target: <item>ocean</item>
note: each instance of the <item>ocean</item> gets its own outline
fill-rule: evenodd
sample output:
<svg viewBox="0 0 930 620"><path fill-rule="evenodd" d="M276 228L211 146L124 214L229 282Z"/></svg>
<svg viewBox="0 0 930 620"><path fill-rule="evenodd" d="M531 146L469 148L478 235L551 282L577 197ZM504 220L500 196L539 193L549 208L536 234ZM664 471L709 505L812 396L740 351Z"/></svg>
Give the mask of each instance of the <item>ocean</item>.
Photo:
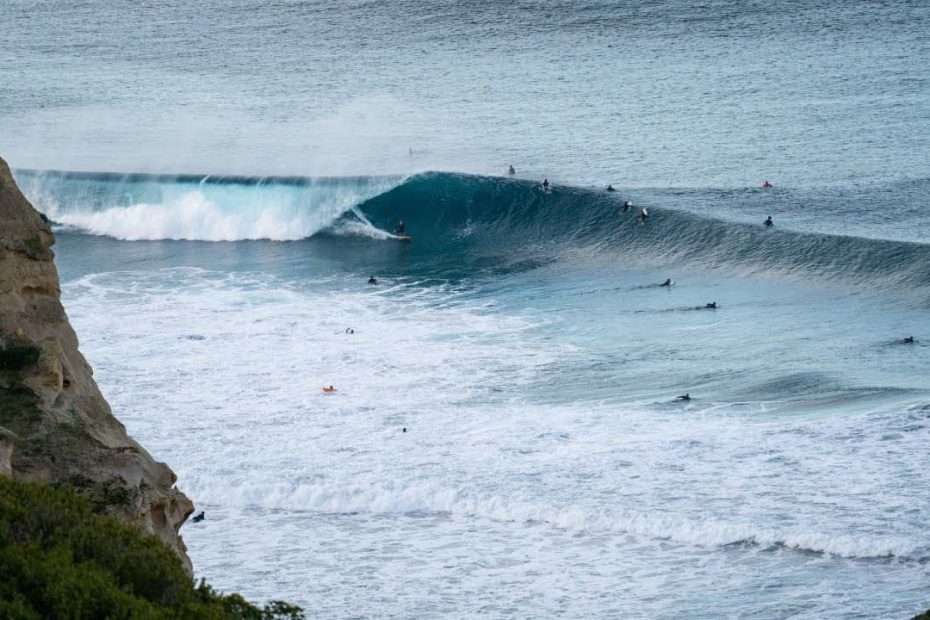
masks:
<svg viewBox="0 0 930 620"><path fill-rule="evenodd" d="M181 529L198 578L256 600L284 599L303 606L312 617L903 618L930 608L930 159L930 6L922 2L622 2L332 2L207 0L199 3L8 0L0 8L0 149L27 197L53 221L64 303L103 392L131 435L170 467L206 519ZM391 234L403 219L410 242Z"/></svg>

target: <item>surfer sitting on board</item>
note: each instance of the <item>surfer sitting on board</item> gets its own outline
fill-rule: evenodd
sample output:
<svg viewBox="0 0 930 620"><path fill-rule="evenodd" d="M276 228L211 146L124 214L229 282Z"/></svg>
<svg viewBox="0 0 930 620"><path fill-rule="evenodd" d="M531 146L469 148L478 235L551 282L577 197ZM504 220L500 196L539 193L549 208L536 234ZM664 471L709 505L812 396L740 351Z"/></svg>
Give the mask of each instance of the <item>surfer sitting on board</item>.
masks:
<svg viewBox="0 0 930 620"><path fill-rule="evenodd" d="M671 287L674 283L672 279L668 277L668 279L658 286L662 287Z"/></svg>
<svg viewBox="0 0 930 620"><path fill-rule="evenodd" d="M373 285L377 285L378 283L378 279L373 275L371 275L368 281L368 284Z"/></svg>
<svg viewBox="0 0 930 620"><path fill-rule="evenodd" d="M627 199L622 206L622 211L625 212L629 211L633 207L632 203L628 200Z"/></svg>
<svg viewBox="0 0 930 620"><path fill-rule="evenodd" d="M510 176L514 176L515 174L515 169L511 164L509 167L508 173Z"/></svg>
<svg viewBox="0 0 930 620"><path fill-rule="evenodd" d="M397 236L405 236L405 224L403 220L400 220L394 230L394 234Z"/></svg>
<svg viewBox="0 0 930 620"><path fill-rule="evenodd" d="M645 207L641 208L641 209L638 217L641 222L644 222L649 216L647 209Z"/></svg>
<svg viewBox="0 0 930 620"><path fill-rule="evenodd" d="M769 227L773 226L774 222L773 224L772 216L768 216L764 223L765 226Z"/></svg>
<svg viewBox="0 0 930 620"><path fill-rule="evenodd" d="M773 187L772 184L770 184L767 180L762 184L762 188L768 189Z"/></svg>

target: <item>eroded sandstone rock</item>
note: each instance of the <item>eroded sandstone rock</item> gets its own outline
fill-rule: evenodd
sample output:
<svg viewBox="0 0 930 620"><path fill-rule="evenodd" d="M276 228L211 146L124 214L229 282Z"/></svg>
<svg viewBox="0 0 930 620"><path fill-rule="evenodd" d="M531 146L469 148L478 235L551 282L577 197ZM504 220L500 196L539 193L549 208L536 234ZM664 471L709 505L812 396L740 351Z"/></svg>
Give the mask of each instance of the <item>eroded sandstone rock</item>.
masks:
<svg viewBox="0 0 930 620"><path fill-rule="evenodd" d="M18 190L6 162L0 159L0 475L68 486L89 497L97 508L136 523L146 531L159 537L177 552L190 572L190 562L178 530L193 510L192 502L175 487L176 477L167 465L156 461L137 443L127 435L124 427L114 416L95 383L90 367L78 349L78 341L61 304L59 281L51 249L55 238L49 226Z"/></svg>

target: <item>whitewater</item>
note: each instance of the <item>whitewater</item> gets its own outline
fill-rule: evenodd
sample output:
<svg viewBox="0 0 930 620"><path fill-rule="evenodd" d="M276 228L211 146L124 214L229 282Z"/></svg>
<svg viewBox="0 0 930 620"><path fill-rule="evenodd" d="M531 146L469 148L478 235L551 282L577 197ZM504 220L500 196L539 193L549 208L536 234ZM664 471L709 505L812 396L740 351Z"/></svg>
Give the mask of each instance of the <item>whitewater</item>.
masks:
<svg viewBox="0 0 930 620"><path fill-rule="evenodd" d="M293 3L89 3L53 9L35 0L14 0L0 8L0 147L24 193L52 221L64 303L103 392L129 433L178 473L178 485L207 517L182 529L198 578L256 600L288 599L313 617L903 618L930 608L930 315L930 176L927 172L930 11L924 3L709 3L689 8L670 3ZM401 219L413 241L402 244L392 232Z"/></svg>

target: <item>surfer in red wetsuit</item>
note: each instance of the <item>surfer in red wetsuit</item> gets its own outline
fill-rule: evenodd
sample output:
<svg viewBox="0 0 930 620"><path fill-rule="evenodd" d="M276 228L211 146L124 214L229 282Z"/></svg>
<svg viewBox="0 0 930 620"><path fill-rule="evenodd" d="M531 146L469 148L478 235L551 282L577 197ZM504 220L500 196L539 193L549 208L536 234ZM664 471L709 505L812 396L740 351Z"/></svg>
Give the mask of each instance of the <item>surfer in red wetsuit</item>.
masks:
<svg viewBox="0 0 930 620"><path fill-rule="evenodd" d="M773 187L768 181L764 181L763 185L762 183L762 188L768 189Z"/></svg>

